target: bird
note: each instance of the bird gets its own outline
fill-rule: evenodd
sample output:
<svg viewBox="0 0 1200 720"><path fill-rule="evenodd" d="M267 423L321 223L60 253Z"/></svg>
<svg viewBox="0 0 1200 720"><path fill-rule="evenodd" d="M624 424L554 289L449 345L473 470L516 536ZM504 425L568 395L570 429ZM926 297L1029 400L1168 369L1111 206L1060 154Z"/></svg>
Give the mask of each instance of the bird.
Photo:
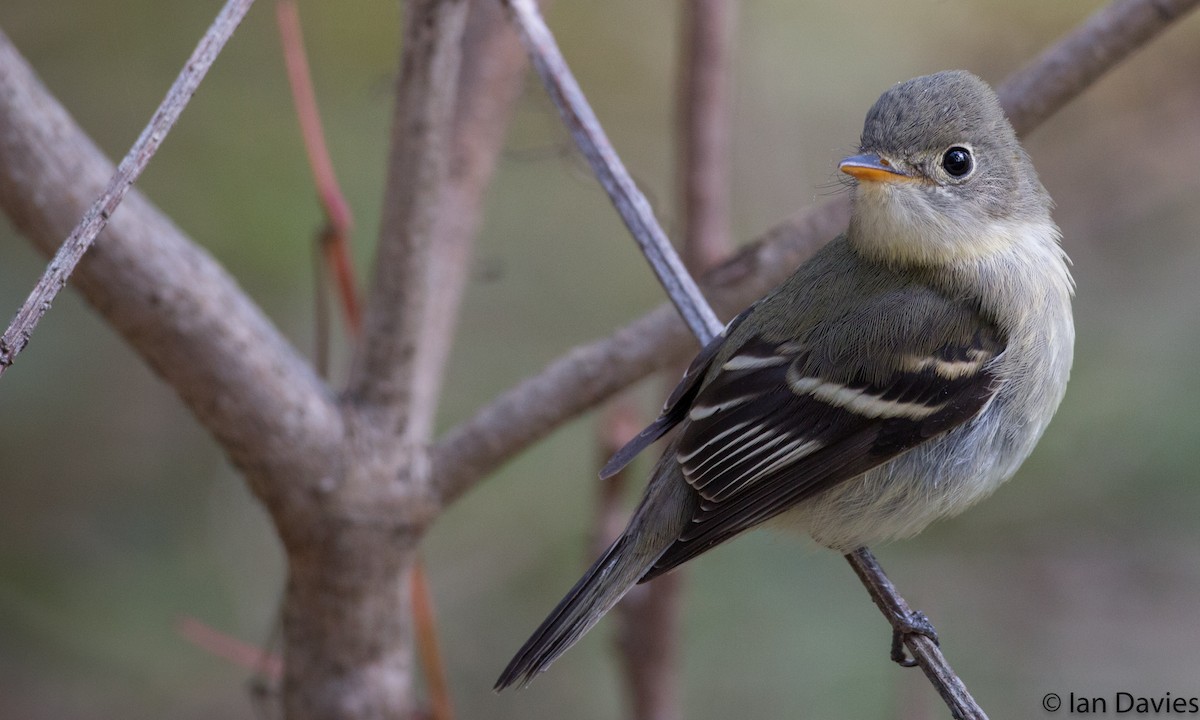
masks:
<svg viewBox="0 0 1200 720"><path fill-rule="evenodd" d="M799 267L789 279L741 313L698 353L668 398L659 417L612 457L600 474L609 478L664 435L670 438L624 531L584 574L514 656L494 686L526 685L593 627L635 584L651 580L764 522L804 532L819 544L845 554L871 544L913 536L937 519L953 516L985 497L1014 474L1039 440L1064 396L1073 358L1072 278L1051 202L992 89L975 75L958 69L918 77L887 88L866 114L858 152L838 164L851 185L851 214L847 229Z"/></svg>

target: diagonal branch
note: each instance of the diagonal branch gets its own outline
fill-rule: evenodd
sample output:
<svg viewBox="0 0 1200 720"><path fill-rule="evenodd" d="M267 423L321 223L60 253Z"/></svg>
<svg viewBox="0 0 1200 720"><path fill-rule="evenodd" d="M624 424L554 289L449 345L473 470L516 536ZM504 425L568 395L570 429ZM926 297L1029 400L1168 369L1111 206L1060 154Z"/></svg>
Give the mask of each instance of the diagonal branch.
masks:
<svg viewBox="0 0 1200 720"><path fill-rule="evenodd" d="M667 306L661 306L607 337L574 349L479 409L474 416L448 431L433 448L434 474L443 502L452 502L487 474L564 423L694 349L695 343ZM1154 38L1196 5L1200 0L1118 0L1095 15L997 88L1005 107L1022 133L1028 134L1107 71ZM787 277L800 262L846 227L849 209L845 197L839 197L803 212L772 229L707 276L701 285L714 306L726 315L737 312ZM1085 74L1070 71L1076 63L1090 68ZM1066 77L1078 77L1078 82L1063 82Z"/></svg>
<svg viewBox="0 0 1200 720"><path fill-rule="evenodd" d="M209 69L254 0L228 0L200 41L153 116L118 167L100 197L96 200L64 242L3 335L0 339L0 376L4 373L27 344L34 329L74 270L159 147L188 103Z"/></svg>
<svg viewBox="0 0 1200 720"><path fill-rule="evenodd" d="M539 12L535 0L504 0L505 6L509 9L534 66L561 115L562 119L602 185L672 301L692 331L704 343L720 331L721 324L700 294L699 290L655 219L648 201L629 175L603 131L561 54L554 39Z"/></svg>
<svg viewBox="0 0 1200 720"><path fill-rule="evenodd" d="M1018 134L1025 134L1040 124L1115 66L1127 58L1197 6L1197 0L1118 0L1098 11L1020 70L1008 77L997 89L1005 110Z"/></svg>

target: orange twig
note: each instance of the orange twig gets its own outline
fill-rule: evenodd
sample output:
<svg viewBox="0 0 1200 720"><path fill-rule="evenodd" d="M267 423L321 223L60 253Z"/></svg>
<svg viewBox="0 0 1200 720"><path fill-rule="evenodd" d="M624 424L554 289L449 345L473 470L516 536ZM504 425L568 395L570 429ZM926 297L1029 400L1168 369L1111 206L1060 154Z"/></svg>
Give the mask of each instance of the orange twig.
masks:
<svg viewBox="0 0 1200 720"><path fill-rule="evenodd" d="M276 17L289 81L304 144L315 183L319 201L327 217L327 224L320 234L323 253L336 285L349 331L356 338L361 335L362 311L351 259L348 240L353 224L352 214L338 183L324 135L305 51L298 9L294 0L276 0Z"/></svg>
<svg viewBox="0 0 1200 720"><path fill-rule="evenodd" d="M419 558L414 565L411 577L411 588L413 611L416 627L417 647L425 673L430 705L430 716L432 720L453 720L453 710L449 687L439 647L434 614L434 606L423 563Z"/></svg>
<svg viewBox="0 0 1200 720"><path fill-rule="evenodd" d="M177 632L198 647L217 657L224 659L237 666L263 674L273 681L277 681L282 678L283 668L282 660L279 656L226 634L191 616L182 616L176 623Z"/></svg>

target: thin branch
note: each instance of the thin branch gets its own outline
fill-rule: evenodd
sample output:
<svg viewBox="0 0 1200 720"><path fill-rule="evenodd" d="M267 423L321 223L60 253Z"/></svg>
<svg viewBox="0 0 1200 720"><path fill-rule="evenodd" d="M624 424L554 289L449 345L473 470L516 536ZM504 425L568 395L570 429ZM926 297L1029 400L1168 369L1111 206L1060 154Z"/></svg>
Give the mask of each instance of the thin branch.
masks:
<svg viewBox="0 0 1200 720"><path fill-rule="evenodd" d="M411 594L416 630L416 644L422 667L425 672L430 704L430 720L453 720L454 716L452 700L436 631L435 606L423 563L419 558L414 562L411 574Z"/></svg>
<svg viewBox="0 0 1200 720"><path fill-rule="evenodd" d="M209 69L251 5L254 0L228 0L204 35L149 122L118 167L101 196L97 199L65 241L0 339L0 376L13 364L15 356L25 348L33 331L83 256L91 246L157 150L188 103Z"/></svg>
<svg viewBox="0 0 1200 720"><path fill-rule="evenodd" d="M737 0L682 0L682 53L679 65L679 98L677 108L679 159L678 176L681 211L684 262L691 273L702 274L728 256L733 244L730 234L729 151L731 132L731 67L737 12Z"/></svg>
<svg viewBox="0 0 1200 720"><path fill-rule="evenodd" d="M1197 6L1199 0L1118 0L1096 12L1065 36L1020 70L1008 77L996 90L1017 134L1024 134L1032 130L1095 82L1105 73L1127 58Z"/></svg>
<svg viewBox="0 0 1200 720"><path fill-rule="evenodd" d="M987 716L976 702L960 679L949 665L936 642L927 636L916 633L903 634L903 642L951 711L953 717L957 720L987 720ZM904 599L900 596L872 553L865 547L844 556L868 591L872 599L883 614L897 628L913 616L913 612Z"/></svg>
<svg viewBox="0 0 1200 720"><path fill-rule="evenodd" d="M222 658L236 666L246 670L262 673L268 681L277 682L283 675L283 660L279 655L267 652L261 648L220 631L194 617L185 616L178 619L176 623L176 631L190 642L214 656Z"/></svg>
<svg viewBox="0 0 1200 720"><path fill-rule="evenodd" d="M731 253L729 171L730 119L730 84L736 9L735 0L682 0L675 118L678 142L676 173L676 199L681 220L681 255L689 273L699 276ZM678 655L679 615L687 574L676 572L632 589L616 607L618 660L631 702L631 717L641 720L673 720L682 717ZM631 412L621 413L619 407L605 415L607 447L602 443L604 462L640 429L626 428ZM610 499L627 479L627 472L602 482ZM684 368L675 366L665 372L669 392ZM601 514L614 514L605 507L614 503L600 503Z"/></svg>
<svg viewBox="0 0 1200 720"><path fill-rule="evenodd" d="M560 52L554 39L539 12L535 0L503 0L510 11L534 67L559 111L564 123L574 138L670 298L694 334L705 342L720 331L721 323L708 305L654 217L649 203L631 178L605 135Z"/></svg>
<svg viewBox="0 0 1200 720"><path fill-rule="evenodd" d="M330 222L338 229L348 234L353 225L352 213L339 185L325 138L305 49L299 13L295 0L276 0L276 20L292 95L305 149L316 186L319 200Z"/></svg>
<svg viewBox="0 0 1200 720"><path fill-rule="evenodd" d="M350 374L349 395L359 407L369 408L385 432L401 435L403 446L420 446L430 431L436 408L432 402L417 405L413 396L423 381L418 372L426 313L431 305L430 257L449 166L463 33L468 7L468 0L410 0L407 4L401 71L398 78L379 242L365 320L366 333Z"/></svg>
<svg viewBox="0 0 1200 720"><path fill-rule="evenodd" d="M276 0L276 20L295 109L304 145L320 203L327 220L318 236L319 250L336 288L349 334L357 340L362 335L362 309L352 261L349 240L353 226L352 213L338 182L323 130L306 54L298 8L294 0ZM318 283L326 279L318 275Z"/></svg>
<svg viewBox="0 0 1200 720"><path fill-rule="evenodd" d="M443 501L451 503L493 470L564 423L687 353L696 346L666 306L660 306L605 338L573 349L482 407L472 417L447 432L434 447L434 477ZM1104 60L1102 67L1083 77L1092 83L1104 69L1112 67L1170 26L1161 22L1163 16L1176 20L1200 0L1173 0L1170 14L1156 12L1164 0L1119 0L1086 21L1087 36L1071 33L998 88L1006 111L1017 118L1017 125L1025 135L1085 89L1087 85L1065 85L1058 79L1071 73L1056 68L1063 56L1058 49L1067 46L1085 48L1094 42ZM748 305L786 277L814 251L845 228L850 209L844 195L798 214L763 235L708 275L701 285L714 306L727 316ZM1044 108L1025 115L1020 107Z"/></svg>

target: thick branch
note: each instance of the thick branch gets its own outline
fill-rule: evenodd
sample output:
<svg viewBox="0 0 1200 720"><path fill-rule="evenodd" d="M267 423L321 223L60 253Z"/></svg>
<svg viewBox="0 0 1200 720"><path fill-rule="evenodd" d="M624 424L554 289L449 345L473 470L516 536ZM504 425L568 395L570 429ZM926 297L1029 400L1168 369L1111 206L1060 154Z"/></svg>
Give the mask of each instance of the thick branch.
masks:
<svg viewBox="0 0 1200 720"><path fill-rule="evenodd" d="M421 334L422 344L415 376L421 379L414 387L414 405L427 409L424 422L432 423L454 337L469 271L474 241L480 225L484 201L520 93L527 64L519 40L498 4L492 0L471 0L465 29L448 175L431 232L433 239L428 270L431 298L426 308ZM417 436L428 439L433 428L426 424Z"/></svg>
<svg viewBox="0 0 1200 720"><path fill-rule="evenodd" d="M481 408L473 417L447 432L434 449L435 480L444 502L450 502L504 462L566 422L696 347L678 322L664 305L636 320L610 336L573 350ZM1092 71L1081 77L1089 83L1167 28L1162 18L1176 19L1200 0L1120 0L1086 21L1087 36L1072 33L1044 53L1039 59L999 86L1005 110L1016 117L1016 126L1026 134L1088 86L1064 84L1061 78L1072 74L1056 67L1065 55L1074 58L1071 62L1093 63L1086 52L1075 55L1059 51L1063 47L1086 48L1092 42L1106 49ZM718 268L701 284L713 305L726 316L741 309L788 276L797 265L846 226L849 207L841 196L781 224ZM1164 4L1173 12L1158 14ZM1023 111L1022 107L1039 108L1039 112Z"/></svg>
<svg viewBox="0 0 1200 720"><path fill-rule="evenodd" d="M103 229L131 186L138 178L179 117L209 69L254 0L228 0L200 41L153 116L118 167L104 190L65 241L0 340L0 376L11 365L15 357L27 344L34 329L83 256Z"/></svg>
<svg viewBox="0 0 1200 720"><path fill-rule="evenodd" d="M193 243L137 191L131 192L91 252L83 258L71 280L81 293L178 393L202 424L210 430L266 503L277 509L288 492L307 479L321 476L319 460L342 435L340 416L330 394L310 368L213 258ZM46 254L52 253L113 174L113 167L42 85L6 37L0 34L0 204L18 229Z"/></svg>
<svg viewBox="0 0 1200 720"><path fill-rule="evenodd" d="M468 7L467 0L410 0L407 4L401 72L398 79L382 220L372 286L368 298L364 342L354 364L349 387L350 398L359 406L369 409L385 432L401 434L406 445L422 444L431 430L435 408L431 401L420 407L415 402L416 389L423 381L418 371L429 366L422 362L425 317L431 304L430 257L449 168L462 39Z"/></svg>

